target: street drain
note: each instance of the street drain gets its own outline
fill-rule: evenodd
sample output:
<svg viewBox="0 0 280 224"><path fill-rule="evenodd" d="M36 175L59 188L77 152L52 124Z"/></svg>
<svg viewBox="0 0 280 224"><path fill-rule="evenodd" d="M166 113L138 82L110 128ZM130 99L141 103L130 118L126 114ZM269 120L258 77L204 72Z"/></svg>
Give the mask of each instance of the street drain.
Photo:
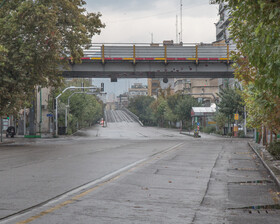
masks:
<svg viewBox="0 0 280 224"><path fill-rule="evenodd" d="M269 180L256 180L254 181L248 181L234 182L230 182L227 184L233 184L244 185L248 186L253 185L260 185L273 184L273 181Z"/></svg>

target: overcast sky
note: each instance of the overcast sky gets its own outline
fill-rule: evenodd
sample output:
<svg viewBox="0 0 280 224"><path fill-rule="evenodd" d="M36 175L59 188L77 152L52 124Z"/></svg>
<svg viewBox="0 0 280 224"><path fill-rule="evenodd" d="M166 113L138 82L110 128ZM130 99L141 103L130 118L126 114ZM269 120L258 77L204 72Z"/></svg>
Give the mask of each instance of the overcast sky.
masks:
<svg viewBox="0 0 280 224"><path fill-rule="evenodd" d="M176 40L176 15L178 15L178 26L180 31L180 0L86 0L87 4L86 7L89 12L98 12L102 13L102 21L106 24L106 28L102 30L101 36L95 36L93 40L95 42L108 42L112 43L121 42L147 43L151 42L151 35L153 32L153 42L161 42L164 40ZM217 13L218 13L217 5L209 5L209 0L183 0L183 42L187 43L208 42L215 41L215 34L216 32L214 23L218 21Z"/></svg>
<svg viewBox="0 0 280 224"><path fill-rule="evenodd" d="M172 40L176 41L176 15L178 15L178 28L180 32L180 0L87 0L86 8L90 12L100 12L102 15L101 20L106 26L98 37L94 35L93 42L98 43L151 43L153 33L153 43L160 43L164 40ZM215 41L215 37L216 31L214 23L218 21L218 5L209 5L209 0L183 0L183 43L196 43L203 42L207 43ZM95 80L94 81L98 86L101 82L105 82L105 91L110 92L114 92L118 95L126 91L129 86L135 82L142 82L146 84L146 80L121 80L116 83L110 83L109 80Z"/></svg>

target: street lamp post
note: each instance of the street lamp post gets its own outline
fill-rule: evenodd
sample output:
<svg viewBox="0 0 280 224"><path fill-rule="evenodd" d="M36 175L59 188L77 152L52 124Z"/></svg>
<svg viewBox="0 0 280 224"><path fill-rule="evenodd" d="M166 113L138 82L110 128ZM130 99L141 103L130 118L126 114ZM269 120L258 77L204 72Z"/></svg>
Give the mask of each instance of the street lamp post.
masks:
<svg viewBox="0 0 280 224"><path fill-rule="evenodd" d="M58 135L58 100L61 95L66 91L70 89L95 89L96 91L96 87L79 87L72 86L65 88L55 99L56 104L55 119L56 127L55 125L56 129L55 132L57 137Z"/></svg>

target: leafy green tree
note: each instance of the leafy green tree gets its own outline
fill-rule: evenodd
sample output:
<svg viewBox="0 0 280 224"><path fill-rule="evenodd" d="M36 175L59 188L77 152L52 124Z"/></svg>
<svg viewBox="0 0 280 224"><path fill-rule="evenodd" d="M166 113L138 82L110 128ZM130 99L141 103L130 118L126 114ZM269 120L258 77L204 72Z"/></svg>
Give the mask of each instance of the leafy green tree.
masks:
<svg viewBox="0 0 280 224"><path fill-rule="evenodd" d="M234 114L237 113L241 116L243 116L244 110L244 101L241 95L241 91L239 89L235 88L231 88L228 86L225 88L220 90L220 92L218 95L220 98L220 102L217 104L219 112L225 115L228 119L228 123L234 123Z"/></svg>
<svg viewBox="0 0 280 224"><path fill-rule="evenodd" d="M183 127L187 127L188 125L188 129L191 125L191 113L192 107L196 107L200 106L200 105L197 100L193 97L189 95L183 95L180 99L175 107L175 113L178 121L182 121Z"/></svg>
<svg viewBox="0 0 280 224"><path fill-rule="evenodd" d="M225 125L228 121L228 120L227 116L223 113L219 112L218 111L215 115L214 119L217 125L218 130L222 130L225 126Z"/></svg>
<svg viewBox="0 0 280 224"><path fill-rule="evenodd" d="M129 109L139 117L146 125L157 124L163 127L168 126L173 123L177 121L183 121L185 127L187 123L191 123L191 109L196 106L200 106L196 99L188 95L174 94L175 95L166 94L162 89L160 96L156 100L152 97L145 96L141 96L130 99Z"/></svg>
<svg viewBox="0 0 280 224"><path fill-rule="evenodd" d="M153 110L154 117L158 124L162 127L164 126L165 121L167 121L166 117L164 116L167 115L168 105L166 99L162 98L164 97L159 97L156 101L152 103L151 107Z"/></svg>
<svg viewBox="0 0 280 224"><path fill-rule="evenodd" d="M129 110L136 114L143 123L143 124L148 125L153 125L154 123L154 121L151 107L149 106L156 100L152 97L148 96L136 96L138 97L131 98L129 101L129 107L128 105Z"/></svg>
<svg viewBox="0 0 280 224"><path fill-rule="evenodd" d="M260 0L256 1L246 0L241 1L229 0L220 0L217 2L228 2L232 17L230 27L231 35L237 45L238 50L240 51L241 55L246 57L251 65L254 69L254 84L260 89L270 90L274 94L280 96L280 78L279 74L280 66L280 20L280 1L270 0ZM249 74L240 74L241 78Z"/></svg>
<svg viewBox="0 0 280 224"><path fill-rule="evenodd" d="M92 125L93 124L102 117L103 113L102 112L102 107L101 103L99 103L95 96L84 94L76 94L71 98L70 105L70 112L72 116L76 117L79 123L79 127L87 127ZM72 124L70 120L70 124L75 125L77 124Z"/></svg>
<svg viewBox="0 0 280 224"><path fill-rule="evenodd" d="M228 117L233 117L235 113L242 115L244 111L244 102L239 90L236 88L231 88L228 86L225 88L220 90L220 92L218 95L220 98L220 102L218 103L219 111L220 112L224 114Z"/></svg>
<svg viewBox="0 0 280 224"><path fill-rule="evenodd" d="M78 90L73 91L67 91L59 98L58 111L59 123L59 127L65 127L65 110L68 105L68 101L69 99L68 118L68 134L72 133L83 127L88 127L95 123L103 117L103 101L99 100L97 96L93 95L89 95L86 93L90 93L90 90L86 89L83 91L82 89ZM83 85L84 87L88 87L92 85L89 79L74 79L70 82L64 83L64 85L57 89L53 93L53 97L57 96L62 90L69 86L74 86L78 87Z"/></svg>
<svg viewBox="0 0 280 224"><path fill-rule="evenodd" d="M196 99L189 95L184 95L183 97L178 103L175 108L176 114L178 119L184 121L191 120L191 113L192 107L195 107L200 106Z"/></svg>
<svg viewBox="0 0 280 224"><path fill-rule="evenodd" d="M0 74L0 113L8 113L19 110L28 98L33 95L33 91L38 84L43 87L50 86L59 86L61 81L59 68L68 66L68 57L72 57L73 63L79 63L83 53L82 48L90 45L92 36L100 33L100 29L104 27L100 20L101 13L88 13L84 7L86 3L84 0L75 0L71 1L67 0L14 0L12 1L6 1L0 10L0 27L1 33L0 40L0 44L5 50L5 52L1 51Z"/></svg>
<svg viewBox="0 0 280 224"><path fill-rule="evenodd" d="M280 16L280 1L274 0L260 0L256 1L246 0L242 1L228 0L217 0L218 3L224 2L228 3L232 18L230 25L231 37L237 45L238 52L234 54L233 59L236 63L234 65L235 71L235 75L243 84L245 91L243 92L249 117L249 125L260 130L264 127L268 127L275 134L280 131L280 121L279 117L280 101L280 78L279 74L280 66Z"/></svg>

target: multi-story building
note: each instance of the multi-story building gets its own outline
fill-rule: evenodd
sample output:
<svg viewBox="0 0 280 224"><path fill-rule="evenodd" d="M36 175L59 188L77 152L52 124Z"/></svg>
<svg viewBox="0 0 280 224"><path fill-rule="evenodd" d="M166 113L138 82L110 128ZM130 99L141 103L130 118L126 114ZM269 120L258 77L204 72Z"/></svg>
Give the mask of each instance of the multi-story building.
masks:
<svg viewBox="0 0 280 224"><path fill-rule="evenodd" d="M119 94L121 95L117 96L117 99L115 103L116 104L116 108L120 109L124 107L128 107L129 102L129 98L128 93L122 93L124 94Z"/></svg>
<svg viewBox="0 0 280 224"><path fill-rule="evenodd" d="M216 28L216 40L219 41L225 40L227 42L231 41L230 40L230 36L229 32L228 27L230 23L230 12L228 8L228 4L226 3L220 3L219 6L219 15L220 17L218 22L216 24L215 22Z"/></svg>
<svg viewBox="0 0 280 224"><path fill-rule="evenodd" d="M148 94L148 87L146 86L141 83L134 83L128 91L128 94L131 99L131 97L140 96L147 96Z"/></svg>
<svg viewBox="0 0 280 224"><path fill-rule="evenodd" d="M148 81L148 95L151 96L157 97L158 96L158 92L161 87L160 86L160 80L155 78L149 78Z"/></svg>
<svg viewBox="0 0 280 224"><path fill-rule="evenodd" d="M224 44L231 43L232 45L232 40L230 36L229 28L230 22L230 12L229 8L228 3L220 3L219 6L219 20L216 24L215 22L216 28L216 42L212 43L215 44ZM220 88L224 88L225 85L234 86L236 80L232 78L228 79L229 78L224 79L220 78L222 79L219 79L219 84ZM210 0L210 4L216 4L216 1L212 1Z"/></svg>
<svg viewBox="0 0 280 224"><path fill-rule="evenodd" d="M201 79L203 78L197 79L191 79L182 78L178 79L175 79L174 87L175 93L189 94L195 98L197 98L199 102L203 103L206 106L210 106L211 103L216 103L218 98L217 94L219 91L219 83L218 79L209 78L207 79Z"/></svg>

